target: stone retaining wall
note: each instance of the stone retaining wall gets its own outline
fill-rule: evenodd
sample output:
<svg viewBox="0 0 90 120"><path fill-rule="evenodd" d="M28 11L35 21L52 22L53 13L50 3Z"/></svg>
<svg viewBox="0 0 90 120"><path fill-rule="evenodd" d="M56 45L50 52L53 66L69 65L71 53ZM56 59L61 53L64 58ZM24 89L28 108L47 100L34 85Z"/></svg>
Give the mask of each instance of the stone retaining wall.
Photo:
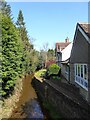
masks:
<svg viewBox="0 0 90 120"><path fill-rule="evenodd" d="M61 112L65 119L66 118L82 118L89 119L90 117L90 113L89 115L90 111L90 106L88 104L84 104L84 106L82 102L82 105L77 103L71 99L67 96L63 94L63 93L59 91L52 85L51 85L46 81L41 82L38 80L35 79L35 77L32 81L32 83L37 93L41 100L42 98L47 100L48 101L53 104L53 105L59 113L59 111Z"/></svg>

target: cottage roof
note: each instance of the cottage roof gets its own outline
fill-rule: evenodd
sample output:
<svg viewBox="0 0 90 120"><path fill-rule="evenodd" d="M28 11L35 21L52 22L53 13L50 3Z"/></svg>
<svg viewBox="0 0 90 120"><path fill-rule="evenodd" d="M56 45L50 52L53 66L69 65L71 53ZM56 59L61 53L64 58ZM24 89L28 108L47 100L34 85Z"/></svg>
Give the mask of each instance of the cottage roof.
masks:
<svg viewBox="0 0 90 120"><path fill-rule="evenodd" d="M58 42L56 43L56 47L57 53L59 50L59 52L66 48L71 42L70 43L68 37L67 39L66 37L65 42Z"/></svg>
<svg viewBox="0 0 90 120"><path fill-rule="evenodd" d="M79 24L84 31L88 36L90 39L90 23L79 23Z"/></svg>
<svg viewBox="0 0 90 120"><path fill-rule="evenodd" d="M66 47L71 43L69 42L67 43L63 42L59 42L61 43L56 43L56 46L65 47Z"/></svg>
<svg viewBox="0 0 90 120"><path fill-rule="evenodd" d="M65 61L69 59L71 54L72 44L74 43L70 43L65 49L61 51L62 55L62 61Z"/></svg>
<svg viewBox="0 0 90 120"><path fill-rule="evenodd" d="M74 41L76 38L78 30L80 31L85 38L88 43L90 44L90 23L77 23L76 30L74 37Z"/></svg>

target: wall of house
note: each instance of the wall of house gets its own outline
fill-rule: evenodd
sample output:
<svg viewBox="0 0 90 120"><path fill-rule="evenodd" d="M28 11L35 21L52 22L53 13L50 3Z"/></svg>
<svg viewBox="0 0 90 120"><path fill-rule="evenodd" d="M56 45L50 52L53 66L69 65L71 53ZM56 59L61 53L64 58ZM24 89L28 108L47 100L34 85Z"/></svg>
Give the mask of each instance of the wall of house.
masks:
<svg viewBox="0 0 90 120"><path fill-rule="evenodd" d="M61 64L61 73L66 79L65 70L65 65Z"/></svg>
<svg viewBox="0 0 90 120"><path fill-rule="evenodd" d="M88 64L88 76L89 76L89 78L88 78L88 100L90 104L90 64ZM90 55L89 55L90 56ZM90 57L89 57L90 58Z"/></svg>
<svg viewBox="0 0 90 120"><path fill-rule="evenodd" d="M70 63L88 63L89 62L88 59L88 42L87 42L82 34L82 32L81 34L78 30L77 35L77 36L73 43L73 48L72 46L71 54Z"/></svg>
<svg viewBox="0 0 90 120"><path fill-rule="evenodd" d="M89 103L90 101L90 79L89 82L89 88L88 92L83 88L76 83L75 82L75 75L74 64L70 64L70 83L72 84L76 84L74 85L80 89L80 93L84 99L88 101ZM87 73L90 75L90 72ZM90 69L90 65L89 68ZM89 71L90 71L90 70L89 70Z"/></svg>
<svg viewBox="0 0 90 120"><path fill-rule="evenodd" d="M67 73L66 72L66 65L65 64L61 64L61 73L66 79L67 80L69 81L69 77Z"/></svg>
<svg viewBox="0 0 90 120"><path fill-rule="evenodd" d="M88 44L88 56L89 66L90 64L90 44ZM89 40L90 42L90 39Z"/></svg>
<svg viewBox="0 0 90 120"><path fill-rule="evenodd" d="M76 37L73 43L72 51L71 51L70 66L70 81L71 83L76 85L76 86L80 88L80 93L83 97L85 99L89 101L90 98L88 98L88 92L77 84L76 82L75 84L75 78L74 74L75 76L74 65L75 63L79 63L83 64L81 63L85 64L89 64L90 60L88 58L88 51L89 53L88 49L89 51L88 47L88 43L85 38L79 30L78 31ZM90 82L90 78L89 77L89 82ZM90 83L89 84L90 87ZM90 96L90 93L89 94Z"/></svg>
<svg viewBox="0 0 90 120"><path fill-rule="evenodd" d="M74 64L70 64L70 82L71 84L75 84L75 73L74 68Z"/></svg>
<svg viewBox="0 0 90 120"><path fill-rule="evenodd" d="M85 100L89 101L88 98L88 92L84 89L81 87L76 83L76 86L80 88L80 93Z"/></svg>
<svg viewBox="0 0 90 120"><path fill-rule="evenodd" d="M60 62L62 58L60 51L59 53L56 53L56 62L58 66L61 66L61 63Z"/></svg>
<svg viewBox="0 0 90 120"><path fill-rule="evenodd" d="M88 77L89 75L88 82L88 88L89 86L88 93L88 99L90 103L90 44L88 44L88 52L89 50L88 55L88 62L89 60L88 69Z"/></svg>

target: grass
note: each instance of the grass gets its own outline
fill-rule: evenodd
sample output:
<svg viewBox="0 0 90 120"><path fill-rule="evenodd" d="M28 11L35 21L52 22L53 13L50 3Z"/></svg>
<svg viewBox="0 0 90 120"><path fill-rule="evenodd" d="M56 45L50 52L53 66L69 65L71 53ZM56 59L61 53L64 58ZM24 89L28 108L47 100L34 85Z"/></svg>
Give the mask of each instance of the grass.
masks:
<svg viewBox="0 0 90 120"><path fill-rule="evenodd" d="M39 77L43 77L45 75L46 71L46 69L42 69L40 70L35 73L35 76Z"/></svg>

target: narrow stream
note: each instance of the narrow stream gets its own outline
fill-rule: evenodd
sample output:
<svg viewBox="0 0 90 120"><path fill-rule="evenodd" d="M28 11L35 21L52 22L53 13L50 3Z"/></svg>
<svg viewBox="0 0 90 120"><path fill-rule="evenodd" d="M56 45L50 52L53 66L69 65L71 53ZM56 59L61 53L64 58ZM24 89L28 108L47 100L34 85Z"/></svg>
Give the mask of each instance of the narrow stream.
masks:
<svg viewBox="0 0 90 120"><path fill-rule="evenodd" d="M41 109L37 96L35 91L31 84L31 83L33 76L34 75L27 75L26 78L23 79L23 87L20 99L16 106L16 107L13 112L10 118L11 119L12 118L16 119L17 118L23 118L21 119L25 118L27 119L28 118L37 118L44 119L45 117Z"/></svg>

